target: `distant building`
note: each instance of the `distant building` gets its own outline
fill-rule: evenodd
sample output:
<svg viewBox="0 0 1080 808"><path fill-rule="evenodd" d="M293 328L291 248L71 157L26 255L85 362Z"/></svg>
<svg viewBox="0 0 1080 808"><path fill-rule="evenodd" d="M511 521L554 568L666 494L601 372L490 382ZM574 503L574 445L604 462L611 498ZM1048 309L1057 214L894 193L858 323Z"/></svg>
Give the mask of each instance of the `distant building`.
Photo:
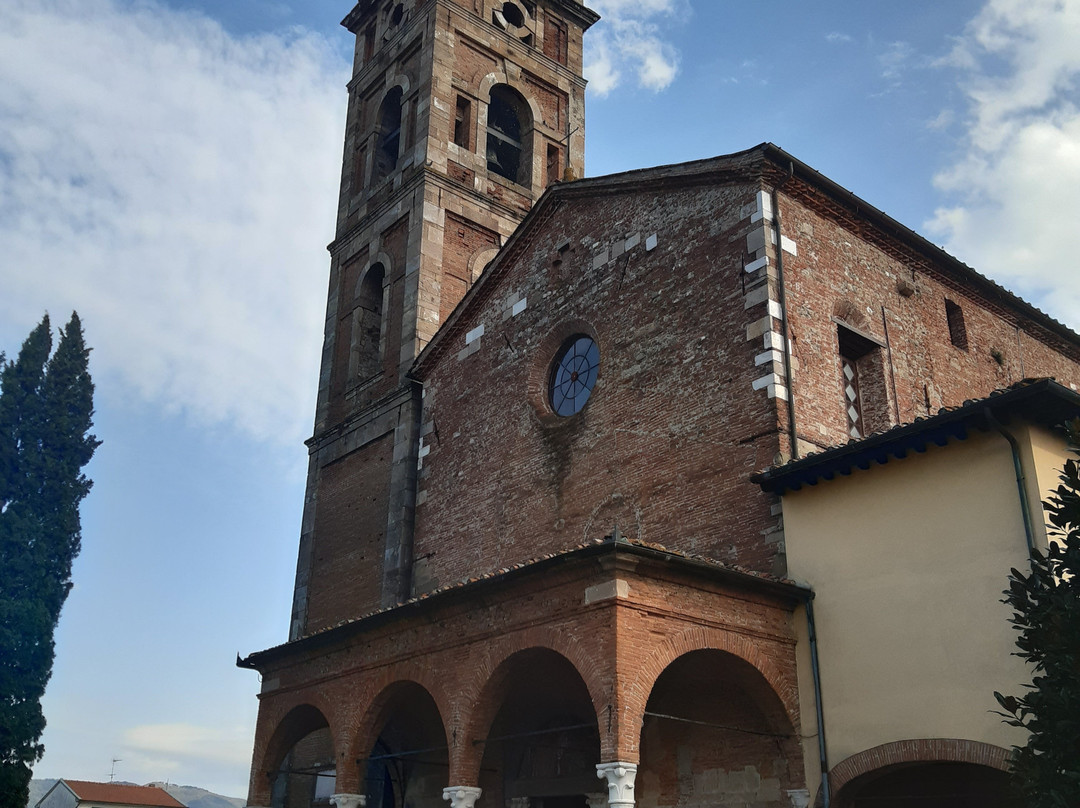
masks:
<svg viewBox="0 0 1080 808"><path fill-rule="evenodd" d="M993 689L1018 692L1025 678L998 594L1030 543L1045 547L1038 505L1066 448L1054 425L1080 410L1080 337L772 143L717 158L567 182L584 174L583 35L598 17L578 0L359 0L343 21L356 38L316 412L288 642L239 661L262 677L248 804L280 808L512 808L802 808L1006 806L1007 748L1025 737L993 716Z"/></svg>
<svg viewBox="0 0 1080 808"><path fill-rule="evenodd" d="M34 808L140 808L186 808L183 804L159 787L59 779L54 785L38 802Z"/></svg>

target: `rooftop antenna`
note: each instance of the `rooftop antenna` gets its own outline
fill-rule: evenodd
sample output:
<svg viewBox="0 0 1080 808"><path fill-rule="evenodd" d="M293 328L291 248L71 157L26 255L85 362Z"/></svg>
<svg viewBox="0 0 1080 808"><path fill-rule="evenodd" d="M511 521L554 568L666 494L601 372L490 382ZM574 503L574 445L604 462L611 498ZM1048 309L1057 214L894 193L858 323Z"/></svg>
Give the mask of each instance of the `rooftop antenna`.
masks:
<svg viewBox="0 0 1080 808"><path fill-rule="evenodd" d="M122 759L113 758L111 767L110 771L109 780L110 783L114 781L115 773L115 766L117 762L122 762Z"/></svg>

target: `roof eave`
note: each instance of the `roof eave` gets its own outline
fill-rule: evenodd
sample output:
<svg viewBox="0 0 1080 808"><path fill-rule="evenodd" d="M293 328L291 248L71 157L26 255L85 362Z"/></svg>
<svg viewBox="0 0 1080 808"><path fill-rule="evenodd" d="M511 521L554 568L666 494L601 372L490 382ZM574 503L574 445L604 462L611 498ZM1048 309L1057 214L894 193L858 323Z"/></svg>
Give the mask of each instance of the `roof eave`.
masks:
<svg viewBox="0 0 1080 808"><path fill-rule="evenodd" d="M985 431L992 428L985 415L989 410L997 419L1019 414L1048 426L1055 426L1070 417L1080 414L1080 395L1051 379L1040 379L1022 383L1011 389L980 399L967 402L959 407L840 446L752 475L750 479L767 492L781 494L842 476L905 457L911 452L922 453L932 444L942 446L955 439L965 439L971 430Z"/></svg>
<svg viewBox="0 0 1080 808"><path fill-rule="evenodd" d="M667 564L679 570L708 578L716 582L765 594L792 604L804 602L814 596L810 589L794 582L772 578L729 567L703 558L690 557L672 551L607 537L600 541L514 567L503 573L482 578L432 593L290 642L237 659L236 667L260 671L278 660L338 644L354 636L385 624L419 614L434 607L451 604L462 598L474 598L486 592L528 575L542 574L558 566L579 562L609 553L623 554Z"/></svg>

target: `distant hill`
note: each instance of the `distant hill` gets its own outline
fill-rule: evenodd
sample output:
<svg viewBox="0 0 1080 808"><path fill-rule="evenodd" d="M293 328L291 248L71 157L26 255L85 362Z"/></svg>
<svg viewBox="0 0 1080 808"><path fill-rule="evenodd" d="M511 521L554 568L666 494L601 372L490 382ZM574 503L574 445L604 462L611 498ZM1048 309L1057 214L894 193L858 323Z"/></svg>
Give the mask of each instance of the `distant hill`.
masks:
<svg viewBox="0 0 1080 808"><path fill-rule="evenodd" d="M244 808L246 800L242 798L226 797L195 786L168 784L161 782L152 782L144 785L158 786L189 808ZM30 797L27 808L32 808L58 780L55 779L32 779L29 786Z"/></svg>
<svg viewBox="0 0 1080 808"><path fill-rule="evenodd" d="M29 797L28 808L32 808L58 780L55 779L32 779L29 784Z"/></svg>
<svg viewBox="0 0 1080 808"><path fill-rule="evenodd" d="M189 808L244 808L247 799L222 796L198 787L157 782L153 782L146 785L155 785L161 787L168 793Z"/></svg>

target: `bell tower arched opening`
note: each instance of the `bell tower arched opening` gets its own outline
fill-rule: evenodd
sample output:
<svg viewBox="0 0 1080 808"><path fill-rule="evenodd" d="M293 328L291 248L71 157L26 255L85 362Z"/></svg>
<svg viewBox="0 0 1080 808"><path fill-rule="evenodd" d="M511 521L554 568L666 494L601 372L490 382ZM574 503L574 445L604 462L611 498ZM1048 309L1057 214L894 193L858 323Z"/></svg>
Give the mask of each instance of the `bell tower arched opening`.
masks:
<svg viewBox="0 0 1080 808"><path fill-rule="evenodd" d="M377 124L372 183L375 184L380 182L396 169L401 147L402 123L402 87L394 87L387 93L379 107Z"/></svg>
<svg viewBox="0 0 1080 808"><path fill-rule="evenodd" d="M525 187L532 187L532 118L528 103L522 95L508 85L498 84L491 88L488 109L486 152L488 170Z"/></svg>

